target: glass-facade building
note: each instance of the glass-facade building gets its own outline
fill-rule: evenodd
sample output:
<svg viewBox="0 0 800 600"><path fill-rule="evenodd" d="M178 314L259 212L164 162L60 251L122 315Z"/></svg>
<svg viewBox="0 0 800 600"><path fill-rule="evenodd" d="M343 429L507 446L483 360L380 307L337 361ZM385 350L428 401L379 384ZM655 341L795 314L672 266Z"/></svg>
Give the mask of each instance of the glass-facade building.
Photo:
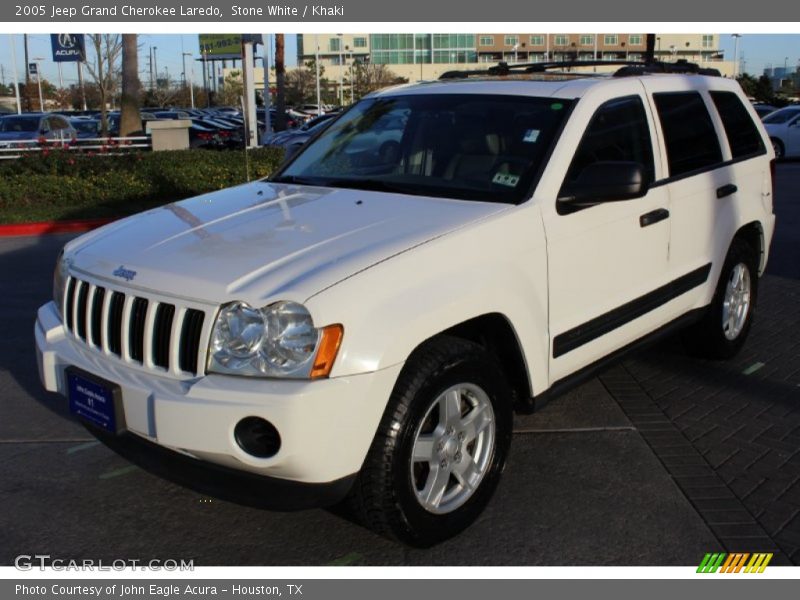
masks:
<svg viewBox="0 0 800 600"><path fill-rule="evenodd" d="M476 35L472 34L370 34L371 62L378 64L406 64L429 63L441 64L454 63L478 63L478 53L476 47Z"/></svg>

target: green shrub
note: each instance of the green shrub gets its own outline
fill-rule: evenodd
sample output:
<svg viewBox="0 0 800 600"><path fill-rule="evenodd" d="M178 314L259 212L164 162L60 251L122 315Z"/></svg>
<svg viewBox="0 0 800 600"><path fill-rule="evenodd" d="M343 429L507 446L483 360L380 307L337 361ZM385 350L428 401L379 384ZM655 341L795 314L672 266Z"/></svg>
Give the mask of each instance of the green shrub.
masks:
<svg viewBox="0 0 800 600"><path fill-rule="evenodd" d="M0 161L0 222L6 223L42 220L123 216L177 200L243 183L248 179L244 151L217 151L195 150L131 153L116 156L99 154L92 155L60 150L25 155L22 159ZM248 151L250 180L270 175L283 160L283 151L275 148L261 148Z"/></svg>

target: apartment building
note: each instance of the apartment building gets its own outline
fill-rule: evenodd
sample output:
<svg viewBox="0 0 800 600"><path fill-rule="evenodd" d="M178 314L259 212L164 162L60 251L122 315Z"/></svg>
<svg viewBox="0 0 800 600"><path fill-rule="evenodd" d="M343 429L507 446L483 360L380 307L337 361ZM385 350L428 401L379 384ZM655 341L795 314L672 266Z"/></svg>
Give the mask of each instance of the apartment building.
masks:
<svg viewBox="0 0 800 600"><path fill-rule="evenodd" d="M552 60L641 60L646 48L646 33L485 33L463 34L409 33L402 34L297 34L298 65L302 65L315 57L315 46L319 47L320 64L324 66L326 76L336 81L341 74L345 79L354 61L367 61L378 64L386 64L394 73L411 81L435 79L444 72L453 69L476 69L484 67L487 63L508 62L540 62ZM655 57L664 60L684 59L717 68L725 75L732 75L733 61L724 61L718 34L659 34L656 38Z"/></svg>

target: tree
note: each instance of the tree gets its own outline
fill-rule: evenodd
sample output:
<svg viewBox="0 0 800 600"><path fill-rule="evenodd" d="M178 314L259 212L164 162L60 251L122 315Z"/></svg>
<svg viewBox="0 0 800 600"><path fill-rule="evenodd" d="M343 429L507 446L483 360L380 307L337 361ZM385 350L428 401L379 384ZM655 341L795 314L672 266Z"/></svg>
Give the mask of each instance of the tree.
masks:
<svg viewBox="0 0 800 600"><path fill-rule="evenodd" d="M90 34L89 38L94 52L94 62L87 59L86 64L88 73L97 87L100 96L101 126L101 135L108 135L108 125L107 114L109 101L112 100L119 84L119 72L116 66L122 51L122 42L120 34Z"/></svg>
<svg viewBox="0 0 800 600"><path fill-rule="evenodd" d="M285 98L285 70L284 47L284 34L275 34L275 62L277 97L276 100L276 114L275 131L283 131L286 127Z"/></svg>
<svg viewBox="0 0 800 600"><path fill-rule="evenodd" d="M315 59L305 63L304 68L298 68L286 73L285 94L285 102L290 105L297 105L305 103L316 103L316 70ZM327 80L323 78L324 68L320 65L321 88L327 87Z"/></svg>
<svg viewBox="0 0 800 600"><path fill-rule="evenodd" d="M756 79L752 75L745 73L743 73L736 78L742 88L746 96L753 98L756 96L756 91L758 83Z"/></svg>
<svg viewBox="0 0 800 600"><path fill-rule="evenodd" d="M753 95L757 101L769 104L773 104L775 100L775 96L771 80L766 75L762 75L758 80Z"/></svg>
<svg viewBox="0 0 800 600"><path fill-rule="evenodd" d="M391 85L395 85L409 82L406 78L400 77L395 74L384 64L365 63L361 61L356 61L355 67L353 73L355 95L359 98L369 93Z"/></svg>
<svg viewBox="0 0 800 600"><path fill-rule="evenodd" d="M240 107L244 89L242 71L238 70L232 70L226 76L222 88L217 95L217 101L224 106L231 106Z"/></svg>
<svg viewBox="0 0 800 600"><path fill-rule="evenodd" d="M120 102L121 106L120 127L119 135L123 137L128 136L142 129L141 117L139 111L141 86L138 74L138 36L134 34L122 34L122 92Z"/></svg>

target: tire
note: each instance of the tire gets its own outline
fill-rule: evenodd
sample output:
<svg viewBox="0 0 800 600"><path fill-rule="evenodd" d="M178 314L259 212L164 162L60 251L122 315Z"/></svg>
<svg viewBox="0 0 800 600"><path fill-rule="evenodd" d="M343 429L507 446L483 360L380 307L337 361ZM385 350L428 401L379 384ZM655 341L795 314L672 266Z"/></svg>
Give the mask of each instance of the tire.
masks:
<svg viewBox="0 0 800 600"><path fill-rule="evenodd" d="M781 140L775 138L771 138L770 137L775 154L776 160L780 160L784 157L785 153L785 149L784 145Z"/></svg>
<svg viewBox="0 0 800 600"><path fill-rule="evenodd" d="M736 355L744 344L751 328L754 317L758 292L758 258L751 246L741 239L734 239L728 252L712 302L702 320L687 330L684 336L684 343L691 353L702 357L714 359L729 359Z"/></svg>
<svg viewBox="0 0 800 600"><path fill-rule="evenodd" d="M401 372L361 471L347 499L347 508L360 523L380 534L416 547L428 547L460 533L478 517L492 496L504 468L512 433L512 393L497 362L479 345L455 337L437 336L415 351ZM446 406L454 407L457 399L460 412L439 409Z"/></svg>

